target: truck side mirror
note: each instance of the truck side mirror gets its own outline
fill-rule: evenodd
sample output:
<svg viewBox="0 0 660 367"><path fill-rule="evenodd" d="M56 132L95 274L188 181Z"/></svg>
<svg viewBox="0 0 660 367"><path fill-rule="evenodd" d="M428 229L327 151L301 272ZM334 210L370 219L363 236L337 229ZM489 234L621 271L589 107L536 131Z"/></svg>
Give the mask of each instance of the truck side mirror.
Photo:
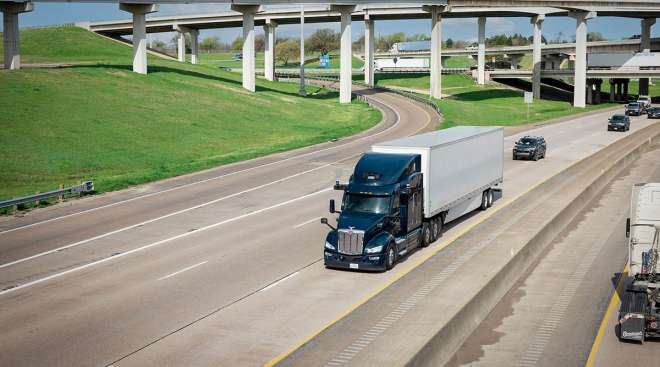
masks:
<svg viewBox="0 0 660 367"><path fill-rule="evenodd" d="M333 199L331 199L329 203L329 212L333 214L336 212L335 207L335 200ZM326 221L327 223L327 220Z"/></svg>
<svg viewBox="0 0 660 367"><path fill-rule="evenodd" d="M630 218L627 218L626 223L626 238L629 238L630 236L630 231L631 225Z"/></svg>
<svg viewBox="0 0 660 367"><path fill-rule="evenodd" d="M326 218L321 218L321 224L327 225L327 226L333 230L337 230L333 226L328 223L328 219Z"/></svg>

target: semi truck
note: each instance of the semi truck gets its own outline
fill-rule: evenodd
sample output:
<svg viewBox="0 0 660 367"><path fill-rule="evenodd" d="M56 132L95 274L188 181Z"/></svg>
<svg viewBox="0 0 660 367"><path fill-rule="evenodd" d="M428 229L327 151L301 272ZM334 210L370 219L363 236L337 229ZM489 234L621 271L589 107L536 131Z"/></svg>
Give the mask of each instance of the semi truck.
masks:
<svg viewBox="0 0 660 367"><path fill-rule="evenodd" d="M631 281L623 294L619 316L620 332L620 339L642 342L648 337L660 337L660 267L658 267L660 239L660 183L634 184L631 200L631 212L626 225L626 236L628 240L628 275Z"/></svg>
<svg viewBox="0 0 660 367"><path fill-rule="evenodd" d="M329 208L330 213L338 213L337 227L330 225L327 218L322 218L320 222L330 227L324 245L324 264L329 268L375 271L390 270L398 260L418 247L426 247L441 236L443 225L477 209L485 210L493 204L495 192L503 181L503 129L498 127L456 127L448 129L400 139L375 145L359 159L347 184L336 183L335 189L343 192L341 209L337 212L335 201L330 199Z"/></svg>

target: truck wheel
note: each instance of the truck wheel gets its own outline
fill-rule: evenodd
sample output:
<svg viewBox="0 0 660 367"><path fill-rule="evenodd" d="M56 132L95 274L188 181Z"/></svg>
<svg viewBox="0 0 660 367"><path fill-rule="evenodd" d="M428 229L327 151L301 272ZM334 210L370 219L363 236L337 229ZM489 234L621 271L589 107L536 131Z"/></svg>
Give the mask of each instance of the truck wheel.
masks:
<svg viewBox="0 0 660 367"><path fill-rule="evenodd" d="M386 254L385 262L386 270L389 270L393 268L396 262L396 253L395 246L394 244L390 244L387 249Z"/></svg>
<svg viewBox="0 0 660 367"><path fill-rule="evenodd" d="M431 233L432 241L434 241L438 239L440 230L439 227L440 227L439 222L439 218L434 218L430 223Z"/></svg>
<svg viewBox="0 0 660 367"><path fill-rule="evenodd" d="M431 230L427 222L422 225L422 231L420 245L423 249L429 246L432 242L431 234Z"/></svg>
<svg viewBox="0 0 660 367"><path fill-rule="evenodd" d="M484 191L482 195L482 199L480 208L483 212L484 211L488 209L488 191Z"/></svg>
<svg viewBox="0 0 660 367"><path fill-rule="evenodd" d="M488 208L492 207L494 199L493 191L492 190L488 190Z"/></svg>

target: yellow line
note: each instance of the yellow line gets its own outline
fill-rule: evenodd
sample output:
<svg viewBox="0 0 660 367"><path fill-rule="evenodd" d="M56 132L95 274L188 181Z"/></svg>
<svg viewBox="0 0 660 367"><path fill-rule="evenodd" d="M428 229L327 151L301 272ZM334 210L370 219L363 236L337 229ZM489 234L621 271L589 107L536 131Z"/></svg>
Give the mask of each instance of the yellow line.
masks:
<svg viewBox="0 0 660 367"><path fill-rule="evenodd" d="M574 162L562 170L545 178L527 190L515 196L515 197L490 211L470 225L465 228L437 247L420 258L399 274L397 274L363 299L350 307L344 312L334 319L323 326L316 332L304 339L276 357L264 364L264 367L272 367L283 360L305 344L316 337L328 328L351 313L356 309L367 302L395 282L402 278L427 260L451 244L466 233L492 216L518 199L539 187L551 179L567 171L578 164L597 155L606 147L584 158ZM631 136L635 134L639 131L644 131L655 123L634 132ZM611 143L610 146L620 143L625 140L625 138Z"/></svg>
<svg viewBox="0 0 660 367"><path fill-rule="evenodd" d="M620 301L619 295L625 283L625 280L629 271L628 265L626 265L618 280L617 286L609 304L600 326L592 347L587 361L585 367L593 367L604 335L605 334L607 325L612 314L616 309Z"/></svg>

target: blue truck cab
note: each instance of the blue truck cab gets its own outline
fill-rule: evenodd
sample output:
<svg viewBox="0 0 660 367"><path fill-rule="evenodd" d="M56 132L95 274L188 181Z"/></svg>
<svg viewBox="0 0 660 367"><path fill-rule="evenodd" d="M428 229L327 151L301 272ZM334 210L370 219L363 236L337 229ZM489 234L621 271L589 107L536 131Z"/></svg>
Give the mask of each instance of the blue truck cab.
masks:
<svg viewBox="0 0 660 367"><path fill-rule="evenodd" d="M326 218L321 219L322 223L328 225L332 230L326 235L324 254L325 267L373 271L384 271L393 267L399 257L405 255L418 247L428 246L430 242L429 229L423 218L423 179L421 169L421 157L417 154L388 154L371 152L363 155L357 164L348 184L335 184L335 190L344 191L340 211L336 212L334 199L330 201L330 213L339 213L337 228L332 227Z"/></svg>

